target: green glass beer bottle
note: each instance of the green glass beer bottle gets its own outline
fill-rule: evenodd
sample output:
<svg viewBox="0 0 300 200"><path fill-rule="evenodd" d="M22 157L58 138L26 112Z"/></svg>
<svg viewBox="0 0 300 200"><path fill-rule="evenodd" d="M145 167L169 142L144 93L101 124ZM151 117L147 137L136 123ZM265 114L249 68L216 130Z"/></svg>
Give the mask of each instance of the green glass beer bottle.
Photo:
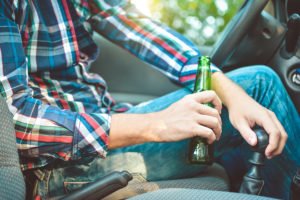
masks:
<svg viewBox="0 0 300 200"><path fill-rule="evenodd" d="M213 144L209 145L206 139L198 136L191 139L189 147L188 158L189 163L196 164L209 164L209 165L213 163ZM211 90L211 69L210 67L211 63L211 59L207 56L203 56L199 58L198 66L195 83L193 93L199 92L207 90ZM210 103L206 105L212 106Z"/></svg>

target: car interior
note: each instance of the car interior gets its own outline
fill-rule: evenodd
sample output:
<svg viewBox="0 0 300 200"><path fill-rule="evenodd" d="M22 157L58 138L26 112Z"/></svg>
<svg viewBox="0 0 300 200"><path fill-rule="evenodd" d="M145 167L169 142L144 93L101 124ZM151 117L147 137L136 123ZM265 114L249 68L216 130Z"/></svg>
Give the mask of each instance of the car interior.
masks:
<svg viewBox="0 0 300 200"><path fill-rule="evenodd" d="M296 0L273 0L268 1L245 1L240 10L226 27L221 36L214 46L210 47L199 47L203 55L208 55L212 57L212 61L225 72L241 67L258 64L263 64L269 66L276 71L285 85L296 107L300 112L300 92L299 69L299 59L300 53L298 36L299 32L297 30L299 26L288 28L288 22L291 15L296 13L300 14L300 3ZM102 75L108 84L109 90L117 101L123 102L129 102L135 104L158 97L180 88L180 87L161 74L146 63L142 62L124 50L111 43L95 33L94 37L101 48L100 57L93 63L91 71ZM118 59L106 59L112 58L117 55ZM287 43L293 47L286 46ZM140 73L140 77L135 75ZM286 34L289 32L293 34Z"/></svg>
<svg viewBox="0 0 300 200"><path fill-rule="evenodd" d="M278 74L285 86L299 113L300 111L300 43L300 2L296 0L246 0L240 9L227 26L213 47L199 47L203 55L207 55L212 58L212 62L226 72L245 66L260 64L269 66ZM252 190L242 192L247 194L234 193L230 192L230 181L223 167L215 163L204 173L195 178L152 182L144 182L134 175L127 172L115 172L94 183L88 184L81 189L73 191L63 197L57 197L57 199L125 199L129 198L136 199L207 199L207 196L211 199L272 199L265 197L251 195ZM173 82L153 68L99 35L94 33L93 37L100 48L100 54L97 60L91 65L91 72L100 74L107 82L111 94L117 102L128 102L135 105L161 96L180 88L180 86ZM5 187L0 187L0 196L5 195L3 199L17 195L16 199L24 199L24 183L18 169L17 152L15 148L10 149L0 141L0 165L9 168L0 168L1 177L7 178L19 192L15 192ZM3 120L11 120L10 114L3 108L1 112L1 127L5 126L0 132L11 132L12 127L11 123ZM16 171L9 172L12 168ZM10 147L15 146L11 143Z"/></svg>

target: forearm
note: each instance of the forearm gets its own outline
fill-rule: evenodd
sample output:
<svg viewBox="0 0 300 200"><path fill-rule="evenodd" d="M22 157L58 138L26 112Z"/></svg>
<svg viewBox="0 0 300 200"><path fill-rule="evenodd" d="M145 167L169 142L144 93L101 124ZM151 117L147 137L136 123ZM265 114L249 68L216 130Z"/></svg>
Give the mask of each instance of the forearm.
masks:
<svg viewBox="0 0 300 200"><path fill-rule="evenodd" d="M111 126L109 137L108 148L111 149L132 145L139 144L147 142L154 142L158 140L153 136L153 131L155 120L155 116L154 118L155 113L150 114L116 114L112 115Z"/></svg>
<svg viewBox="0 0 300 200"><path fill-rule="evenodd" d="M217 94L220 98L222 102L227 108L231 108L232 106L238 102L244 101L246 99L250 99L244 90L239 86L228 78L221 72L217 72L212 74L212 88Z"/></svg>

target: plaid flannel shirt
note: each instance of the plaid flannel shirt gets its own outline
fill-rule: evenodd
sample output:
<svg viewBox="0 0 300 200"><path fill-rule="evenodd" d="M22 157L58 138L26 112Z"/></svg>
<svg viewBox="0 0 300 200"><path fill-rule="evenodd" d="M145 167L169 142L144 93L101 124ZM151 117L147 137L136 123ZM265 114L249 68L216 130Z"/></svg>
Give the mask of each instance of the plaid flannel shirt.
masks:
<svg viewBox="0 0 300 200"><path fill-rule="evenodd" d="M120 46L167 75L173 80L186 85L194 81L199 53L197 47L184 37L172 30L142 15L128 1L120 0L0 0L0 93L5 98L14 119L17 144L21 160L21 166L23 170L35 168L44 166L58 159L66 161L80 159L84 157L97 155L105 157L107 150L111 115L111 111L125 111L126 107L119 107L108 93L106 83L99 75L93 74L88 71L90 65L95 59L98 53L98 49L91 37L91 30L95 30L103 36ZM217 67L213 67L213 71L218 71Z"/></svg>

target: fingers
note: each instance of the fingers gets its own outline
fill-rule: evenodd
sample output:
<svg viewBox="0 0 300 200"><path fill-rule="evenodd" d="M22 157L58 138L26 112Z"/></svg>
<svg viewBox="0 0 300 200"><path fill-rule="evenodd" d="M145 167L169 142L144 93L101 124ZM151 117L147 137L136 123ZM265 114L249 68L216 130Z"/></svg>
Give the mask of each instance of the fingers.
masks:
<svg viewBox="0 0 300 200"><path fill-rule="evenodd" d="M268 147L267 148L265 153L268 158L271 158L277 155L281 154L285 145L287 138L287 134L285 130L279 121L276 116L272 111L268 111L270 117L274 124L274 125L277 129L276 133L280 135L279 136L275 135L275 139L279 140L276 142L277 146L276 148ZM280 133L277 133L278 132ZM271 135L270 136L271 138ZM271 141L270 142L271 144Z"/></svg>
<svg viewBox="0 0 300 200"><path fill-rule="evenodd" d="M218 119L215 117L204 115L198 115L197 118L197 120L199 124L211 129L212 129L215 135L217 140L219 140L220 136L221 136L222 128L220 123Z"/></svg>
<svg viewBox="0 0 300 200"><path fill-rule="evenodd" d="M287 138L287 134L283 127L273 112L269 110L266 110L266 114L257 121L257 124L264 128L265 130L269 135L269 144L265 150L265 154L269 159L281 153L285 145Z"/></svg>
<svg viewBox="0 0 300 200"><path fill-rule="evenodd" d="M195 128L195 136L199 136L207 139L208 144L212 144L216 139L216 135L215 134L211 129L204 126L198 125L200 126L195 126L198 128Z"/></svg>
<svg viewBox="0 0 300 200"><path fill-rule="evenodd" d="M221 101L218 97L214 91L206 91L198 93L197 93L186 96L186 102L188 102L188 105L189 109L193 110L194 112L193 118L196 119L198 126L194 129L198 132L194 132L194 134L207 138L209 144L210 143L211 143L217 139L219 139L221 135L222 129L222 123L220 115L222 107L222 105ZM203 105L206 103L212 103L214 106L214 108L207 106L209 105Z"/></svg>
<svg viewBox="0 0 300 200"><path fill-rule="evenodd" d="M247 142L249 144L253 146L257 144L257 137L254 131L250 128L249 124L246 120L246 119L241 118L238 125L237 126L238 131L239 131L242 136Z"/></svg>
<svg viewBox="0 0 300 200"><path fill-rule="evenodd" d="M273 121L271 117L268 114L262 117L257 121L258 125L259 125L264 128L264 129L269 135L269 144L266 149L266 155L269 159L273 153L274 152L276 151L279 145L281 139L281 135L279 129L278 129L276 124Z"/></svg>
<svg viewBox="0 0 300 200"><path fill-rule="evenodd" d="M198 113L203 115L207 115L217 118L219 122L221 125L222 127L222 122L221 117L217 109L209 107L209 106L201 104L197 104L197 106L195 108Z"/></svg>
<svg viewBox="0 0 300 200"><path fill-rule="evenodd" d="M221 113L222 107L222 103L220 99L215 92L210 90L211 91L205 91L193 94L194 99L199 103L203 104L206 103L211 103L213 104L215 109L217 109L219 113Z"/></svg>

